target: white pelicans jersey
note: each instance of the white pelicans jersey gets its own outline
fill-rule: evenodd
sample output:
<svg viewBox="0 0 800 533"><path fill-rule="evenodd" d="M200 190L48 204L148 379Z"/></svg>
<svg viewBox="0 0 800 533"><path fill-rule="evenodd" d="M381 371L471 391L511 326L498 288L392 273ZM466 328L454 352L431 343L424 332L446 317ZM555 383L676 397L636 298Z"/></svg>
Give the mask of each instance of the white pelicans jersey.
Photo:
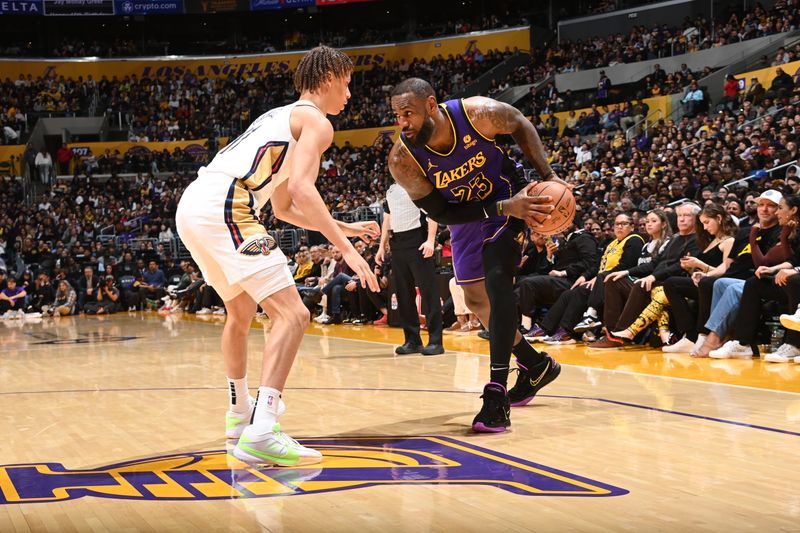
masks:
<svg viewBox="0 0 800 533"><path fill-rule="evenodd" d="M291 154L296 143L291 133L290 118L292 110L298 106L309 106L317 109L313 103L301 100L289 105L273 109L258 117L242 134L221 150L217 154L208 166L200 169L200 173L207 172L222 174L238 179L245 188L254 195L256 211L260 210L270 198L274 189L288 178L291 168ZM247 200L243 191L236 199Z"/></svg>

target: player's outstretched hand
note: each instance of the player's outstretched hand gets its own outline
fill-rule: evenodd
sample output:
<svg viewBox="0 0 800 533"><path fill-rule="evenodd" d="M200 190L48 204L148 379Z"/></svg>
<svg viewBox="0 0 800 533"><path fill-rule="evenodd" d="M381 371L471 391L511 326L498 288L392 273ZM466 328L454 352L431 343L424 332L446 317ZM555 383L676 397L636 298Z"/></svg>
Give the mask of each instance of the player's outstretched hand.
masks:
<svg viewBox="0 0 800 533"><path fill-rule="evenodd" d="M370 268L367 262L360 256L356 250L351 248L343 253L343 258L353 271L355 276L359 279L362 288L368 288L373 292L379 292L380 288L377 278L374 273Z"/></svg>
<svg viewBox="0 0 800 533"><path fill-rule="evenodd" d="M531 225L540 224L549 217L554 208L551 196L530 196L529 192L536 184L530 183L513 197L503 203L503 214L512 216L526 221Z"/></svg>
<svg viewBox="0 0 800 533"><path fill-rule="evenodd" d="M567 183L565 180L561 179L555 172L553 173L552 173L548 180L549 181L554 181L559 183L565 186L571 191L574 189L575 185L573 184Z"/></svg>
<svg viewBox="0 0 800 533"><path fill-rule="evenodd" d="M381 233L380 226L374 221L364 221L362 222L354 222L345 224L341 227L347 237L357 237L368 242L379 237Z"/></svg>

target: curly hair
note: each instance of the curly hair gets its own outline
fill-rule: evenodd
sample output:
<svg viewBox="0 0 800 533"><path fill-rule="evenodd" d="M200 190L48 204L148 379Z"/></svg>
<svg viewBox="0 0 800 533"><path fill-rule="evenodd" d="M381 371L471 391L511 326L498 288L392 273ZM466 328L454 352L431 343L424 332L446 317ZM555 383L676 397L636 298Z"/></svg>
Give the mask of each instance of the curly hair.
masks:
<svg viewBox="0 0 800 533"><path fill-rule="evenodd" d="M325 46L318 46L306 53L300 61L293 76L293 82L296 90L300 93L305 91L314 92L330 77L339 78L344 78L353 72L353 62L344 52Z"/></svg>

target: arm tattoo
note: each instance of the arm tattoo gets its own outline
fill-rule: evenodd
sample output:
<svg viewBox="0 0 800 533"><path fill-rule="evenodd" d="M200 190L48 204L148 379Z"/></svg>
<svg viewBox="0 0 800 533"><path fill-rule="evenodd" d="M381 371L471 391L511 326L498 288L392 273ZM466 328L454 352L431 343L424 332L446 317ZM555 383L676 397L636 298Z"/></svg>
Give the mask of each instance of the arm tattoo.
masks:
<svg viewBox="0 0 800 533"><path fill-rule="evenodd" d="M391 151L389 157L389 169L391 174L397 183L406 190L412 200L416 200L425 197L433 190L433 186L424 175L403 143L399 141L397 141Z"/></svg>
<svg viewBox="0 0 800 533"><path fill-rule="evenodd" d="M475 108L471 109L467 111L472 121L477 122L485 120L489 120L494 130L493 134L509 134L514 130L516 122L512 114L513 108L495 100L489 100Z"/></svg>
<svg viewBox="0 0 800 533"><path fill-rule="evenodd" d="M547 161L547 155L543 145L533 125L521 115L517 109L507 104L490 99L486 99L468 112L470 118L476 125L481 124L492 129L491 134L483 132L488 138L500 134L511 134L526 156L536 169L542 180L551 176L552 172Z"/></svg>

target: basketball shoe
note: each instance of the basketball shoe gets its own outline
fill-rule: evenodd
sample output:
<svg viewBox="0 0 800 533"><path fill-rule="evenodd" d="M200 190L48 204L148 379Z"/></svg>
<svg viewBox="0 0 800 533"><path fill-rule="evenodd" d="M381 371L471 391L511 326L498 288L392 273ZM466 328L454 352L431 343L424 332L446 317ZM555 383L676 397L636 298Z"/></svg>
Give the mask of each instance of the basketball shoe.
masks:
<svg viewBox="0 0 800 533"><path fill-rule="evenodd" d="M296 466L320 463L322 459L322 454L315 450L303 446L280 430L280 423L275 423L272 427L272 431L262 434L257 434L252 426L246 426L232 454L238 459L247 463L271 464L281 466Z"/></svg>
<svg viewBox="0 0 800 533"><path fill-rule="evenodd" d="M561 369L560 364L544 352L545 361L529 370L518 362L518 374L516 383L508 392L510 405L514 407L523 406L529 403L541 389L553 381L559 376Z"/></svg>
<svg viewBox="0 0 800 533"><path fill-rule="evenodd" d="M240 437L245 427L249 426L252 416L252 412L255 405L255 400L251 397L249 397L249 403L250 407L246 413L239 413L231 410L227 411L225 420L226 426L226 437L229 439L236 439ZM285 412L286 408L284 401L280 399L278 410L278 418Z"/></svg>
<svg viewBox="0 0 800 533"><path fill-rule="evenodd" d="M485 387L482 395L483 405L480 411L473 420L472 427L475 432L487 432L494 433L503 432L511 425L510 418L510 407L507 389L498 383L490 382Z"/></svg>

